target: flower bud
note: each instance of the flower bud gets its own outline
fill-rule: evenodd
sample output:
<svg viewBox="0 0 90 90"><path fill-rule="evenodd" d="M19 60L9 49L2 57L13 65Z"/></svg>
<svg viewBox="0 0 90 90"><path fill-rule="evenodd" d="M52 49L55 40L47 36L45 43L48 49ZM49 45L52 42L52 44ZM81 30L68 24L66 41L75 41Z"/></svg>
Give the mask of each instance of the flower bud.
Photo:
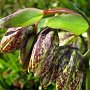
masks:
<svg viewBox="0 0 90 90"><path fill-rule="evenodd" d="M3 53L5 53L18 49L23 47L28 39L30 32L31 32L29 27L21 28L23 27L20 27L16 28L9 28L6 33L2 39L0 44L0 48Z"/></svg>

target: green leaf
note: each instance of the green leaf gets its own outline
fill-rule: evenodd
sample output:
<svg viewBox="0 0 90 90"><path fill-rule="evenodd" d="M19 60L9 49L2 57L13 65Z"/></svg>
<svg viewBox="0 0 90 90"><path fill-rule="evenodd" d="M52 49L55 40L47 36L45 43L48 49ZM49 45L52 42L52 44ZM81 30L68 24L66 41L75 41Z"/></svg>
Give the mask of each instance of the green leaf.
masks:
<svg viewBox="0 0 90 90"><path fill-rule="evenodd" d="M68 0L62 0L64 1L60 0L59 1L63 7L71 9L75 11L77 11L77 6L75 4Z"/></svg>
<svg viewBox="0 0 90 90"><path fill-rule="evenodd" d="M84 58L88 60L90 59L90 50L89 50L84 54Z"/></svg>
<svg viewBox="0 0 90 90"><path fill-rule="evenodd" d="M37 32L38 34L41 30L41 28L47 27L47 24L45 23L47 23L49 18L45 18L41 20L40 21L38 24L37 28Z"/></svg>
<svg viewBox="0 0 90 90"><path fill-rule="evenodd" d="M43 10L32 8L25 8L27 9L23 9L16 12L8 16L1 19L0 22L0 27L18 27L21 26L19 27L23 26L22 27L26 26L31 25L39 21L43 16Z"/></svg>
<svg viewBox="0 0 90 90"><path fill-rule="evenodd" d="M28 40L25 46L20 49L20 58L22 62L23 66L23 69L27 69L30 59L31 49L35 39L35 36L33 34Z"/></svg>
<svg viewBox="0 0 90 90"><path fill-rule="evenodd" d="M90 24L90 23L87 16L85 14L82 10L80 10L78 6L74 3L68 0L62 0L64 1L60 0L59 1L63 7L74 10L74 11L78 12L81 16L85 18L88 23Z"/></svg>
<svg viewBox="0 0 90 90"><path fill-rule="evenodd" d="M89 27L87 22L82 18L83 17L79 15L65 14L67 15L62 15L53 17L49 19L48 24L49 27L60 29L66 30L71 32L77 35L79 35L85 32L88 28Z"/></svg>
<svg viewBox="0 0 90 90"><path fill-rule="evenodd" d="M45 27L47 26L52 28L65 30L73 33L77 35L79 35L85 32L88 28L89 27L87 22L86 21L81 15L77 14L73 15L75 14L63 14L61 15L55 16L48 18L45 19L40 21L39 25L38 26L39 30L38 30L39 32L40 28Z"/></svg>

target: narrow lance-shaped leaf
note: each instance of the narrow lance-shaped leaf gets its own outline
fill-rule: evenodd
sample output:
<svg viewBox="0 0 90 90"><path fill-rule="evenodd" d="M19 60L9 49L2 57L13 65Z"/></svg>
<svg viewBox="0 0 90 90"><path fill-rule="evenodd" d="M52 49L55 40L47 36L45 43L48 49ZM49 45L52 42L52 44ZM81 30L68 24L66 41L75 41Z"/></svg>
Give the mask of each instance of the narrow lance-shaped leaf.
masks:
<svg viewBox="0 0 90 90"><path fill-rule="evenodd" d="M42 19L38 25L38 29L40 30L40 28L46 27L50 27L56 29L60 29L68 31L73 33L77 35L79 35L83 33L87 30L89 26L85 19L80 15L78 14L64 14L60 15L47 18L43 19L45 20Z"/></svg>
<svg viewBox="0 0 90 90"><path fill-rule="evenodd" d="M1 19L0 20L0 28L3 27L22 27L26 26L31 25L39 21L43 16L43 10L38 9L34 8L26 8L21 10L20 10L12 14Z"/></svg>
<svg viewBox="0 0 90 90"><path fill-rule="evenodd" d="M63 7L71 9L75 11L79 11L77 9L77 6L70 1L68 0L62 0L64 1L60 0L59 1Z"/></svg>
<svg viewBox="0 0 90 90"><path fill-rule="evenodd" d="M50 18L45 18L41 20L40 21L38 24L37 29L37 33L39 33L42 29L43 28L47 27L47 23L49 19Z"/></svg>
<svg viewBox="0 0 90 90"><path fill-rule="evenodd" d="M34 43L35 35L34 35L30 36L30 37L27 41L25 45L25 46L22 47L20 51L20 58L22 62L23 66L23 69L27 69L27 68L29 64L30 57L31 55L30 56L31 52L33 43Z"/></svg>

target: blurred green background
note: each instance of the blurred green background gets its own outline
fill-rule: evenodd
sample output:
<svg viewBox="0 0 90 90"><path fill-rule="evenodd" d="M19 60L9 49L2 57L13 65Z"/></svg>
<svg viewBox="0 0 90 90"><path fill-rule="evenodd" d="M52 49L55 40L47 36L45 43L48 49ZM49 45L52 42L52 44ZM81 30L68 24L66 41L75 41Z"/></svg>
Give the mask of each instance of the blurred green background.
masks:
<svg viewBox="0 0 90 90"><path fill-rule="evenodd" d="M4 54L0 53L0 90L43 90L45 89L42 89L40 85L39 78L34 77L33 74L34 73L29 73L28 75L27 71L23 71L22 69L22 65L19 60L19 51L15 51L17 52L13 52L6 54ZM52 8L63 7L62 3L60 3L60 1L64 2L64 0L0 0L0 18L1 18L10 14L20 9L22 9L28 7L30 8L31 7L42 9L48 9ZM69 0L71 1L77 5L82 11L84 11L87 16L90 17L90 0ZM48 86L45 90L57 90L54 88L56 87L54 83L53 84ZM1 29L0 32L0 41L1 39L6 31L6 30Z"/></svg>

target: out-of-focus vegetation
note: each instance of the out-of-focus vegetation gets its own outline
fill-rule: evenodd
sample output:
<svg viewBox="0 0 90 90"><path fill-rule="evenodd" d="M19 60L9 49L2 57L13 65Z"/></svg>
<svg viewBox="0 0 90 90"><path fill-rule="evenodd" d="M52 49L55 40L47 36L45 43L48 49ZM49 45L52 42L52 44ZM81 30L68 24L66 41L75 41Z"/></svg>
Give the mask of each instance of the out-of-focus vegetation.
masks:
<svg viewBox="0 0 90 90"><path fill-rule="evenodd" d="M13 12L18 11L16 10L28 7L34 7L42 9L56 8L61 6L63 5L59 2L61 1L65 2L62 0L0 0L0 17L2 17L12 13ZM71 1L76 4L79 8L85 12L85 14L89 16L90 14L90 0L68 0Z"/></svg>
<svg viewBox="0 0 90 90"><path fill-rule="evenodd" d="M19 51L15 52L13 52L8 54L4 54L0 53L0 90L21 90L19 89L28 90L43 90L40 86L39 78L34 77L33 74L34 73L29 73L29 74L25 71L22 70L22 65L19 60ZM0 17L3 17L16 11L23 8L29 7L33 7L43 9L56 8L63 7L62 3L60 3L60 0L0 0ZM82 11L84 11L87 16L90 17L90 0L69 0L71 1L77 5ZM55 90L55 84L51 84L53 85L49 85L45 90L51 90ZM1 29L0 32L0 39L1 39L6 30Z"/></svg>

